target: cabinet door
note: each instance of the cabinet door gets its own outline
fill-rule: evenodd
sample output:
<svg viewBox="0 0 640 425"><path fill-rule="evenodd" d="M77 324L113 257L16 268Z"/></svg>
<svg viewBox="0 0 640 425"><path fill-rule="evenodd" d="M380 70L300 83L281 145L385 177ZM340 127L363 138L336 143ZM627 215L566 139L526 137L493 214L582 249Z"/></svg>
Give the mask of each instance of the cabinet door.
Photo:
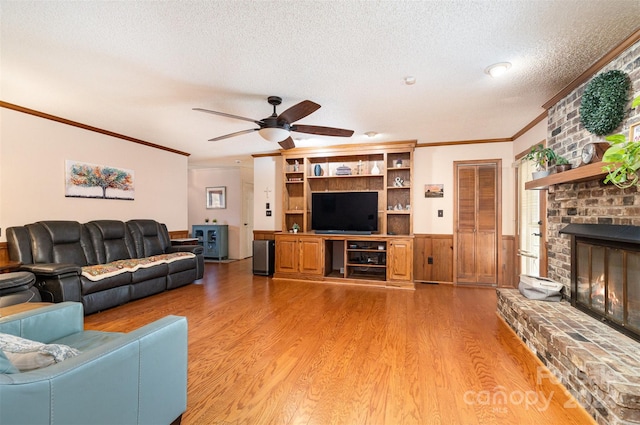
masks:
<svg viewBox="0 0 640 425"><path fill-rule="evenodd" d="M462 282L475 282L476 278L476 222L477 218L476 213L477 209L476 192L477 179L475 166L457 168L457 200L458 204L457 213L457 262L456 273L457 281Z"/></svg>
<svg viewBox="0 0 640 425"><path fill-rule="evenodd" d="M413 244L411 239L400 239L390 241L389 245L388 260L389 264L388 265L389 280L400 281L412 281Z"/></svg>
<svg viewBox="0 0 640 425"><path fill-rule="evenodd" d="M298 262L300 255L298 248L298 239L295 237L276 237L276 253L275 257L276 261L276 272L281 273L298 273Z"/></svg>
<svg viewBox="0 0 640 425"><path fill-rule="evenodd" d="M307 274L322 274L324 261L323 262L322 248L323 244L321 238L308 238L304 237L299 239L300 259L299 272Z"/></svg>
<svg viewBox="0 0 640 425"><path fill-rule="evenodd" d="M498 247L497 242L497 200L496 186L497 172L495 164L484 166L479 166L477 171L478 179L478 190L476 246L476 274L478 283L488 283L493 284L497 283L497 251Z"/></svg>

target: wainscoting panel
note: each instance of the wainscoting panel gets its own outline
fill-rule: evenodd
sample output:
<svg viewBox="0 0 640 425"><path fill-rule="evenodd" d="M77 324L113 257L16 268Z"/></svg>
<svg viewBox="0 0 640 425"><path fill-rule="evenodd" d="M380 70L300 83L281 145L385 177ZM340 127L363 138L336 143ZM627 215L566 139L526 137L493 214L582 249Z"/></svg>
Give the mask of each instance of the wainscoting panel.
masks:
<svg viewBox="0 0 640 425"><path fill-rule="evenodd" d="M417 282L436 282L453 283L453 235L431 234L414 234L414 280ZM512 235L503 235L501 244L503 264L501 264L503 281L498 283L499 287L515 288L518 281L516 274L515 237ZM432 260L430 264L429 257Z"/></svg>

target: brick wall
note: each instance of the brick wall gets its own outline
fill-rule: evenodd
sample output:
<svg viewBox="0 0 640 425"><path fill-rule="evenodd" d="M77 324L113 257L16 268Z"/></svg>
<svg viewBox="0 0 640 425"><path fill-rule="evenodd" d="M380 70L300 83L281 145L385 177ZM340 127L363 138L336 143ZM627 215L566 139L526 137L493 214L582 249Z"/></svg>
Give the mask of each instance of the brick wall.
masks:
<svg viewBox="0 0 640 425"><path fill-rule="evenodd" d="M557 185L549 188L547 201L548 215L547 237L548 247L548 276L566 285L566 293L570 294L570 238L566 235L559 235L558 231L570 223L629 224L640 226L640 193L637 188L621 190L612 185L604 185L601 181L595 180L590 182ZM584 145L591 142L604 142L604 138L592 134L585 130L580 122L579 111L581 96L588 81L548 110L547 146L564 156L576 167L581 163L580 155ZM640 41L625 51L604 68L599 73L615 69L622 70L628 74L632 82L631 97L640 96ZM627 117L614 133L623 133L628 136L629 126L640 121L640 107L633 110L629 109Z"/></svg>

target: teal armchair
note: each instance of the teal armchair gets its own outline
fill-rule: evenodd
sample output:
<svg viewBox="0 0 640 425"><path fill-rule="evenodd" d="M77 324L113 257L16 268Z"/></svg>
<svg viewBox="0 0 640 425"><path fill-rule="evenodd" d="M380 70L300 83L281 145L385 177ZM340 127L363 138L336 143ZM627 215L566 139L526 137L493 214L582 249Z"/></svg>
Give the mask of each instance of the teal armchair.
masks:
<svg viewBox="0 0 640 425"><path fill-rule="evenodd" d="M64 302L26 312L0 318L0 333L6 333L45 343L65 344L80 350L80 355L46 367L26 372L0 374L0 424L65 424L124 424L179 424L186 407L187 377L187 322L185 317L168 316L128 333L115 333L84 330L84 317L82 303Z"/></svg>

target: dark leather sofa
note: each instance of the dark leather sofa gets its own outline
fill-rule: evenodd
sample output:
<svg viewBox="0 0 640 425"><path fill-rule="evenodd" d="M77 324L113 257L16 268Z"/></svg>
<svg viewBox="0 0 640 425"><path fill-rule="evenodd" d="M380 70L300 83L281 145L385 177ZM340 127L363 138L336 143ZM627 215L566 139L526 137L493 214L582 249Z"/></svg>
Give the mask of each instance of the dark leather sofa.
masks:
<svg viewBox="0 0 640 425"><path fill-rule="evenodd" d="M17 227L7 228L7 241L10 259L21 263L21 270L32 272L36 277L36 286L39 290L43 301L57 302L72 301L82 302L86 315L167 290L183 286L203 277L204 271L203 247L196 245L172 246L166 226L153 220L131 220L126 222L115 220L96 220L84 224L74 221L42 221Z"/></svg>

